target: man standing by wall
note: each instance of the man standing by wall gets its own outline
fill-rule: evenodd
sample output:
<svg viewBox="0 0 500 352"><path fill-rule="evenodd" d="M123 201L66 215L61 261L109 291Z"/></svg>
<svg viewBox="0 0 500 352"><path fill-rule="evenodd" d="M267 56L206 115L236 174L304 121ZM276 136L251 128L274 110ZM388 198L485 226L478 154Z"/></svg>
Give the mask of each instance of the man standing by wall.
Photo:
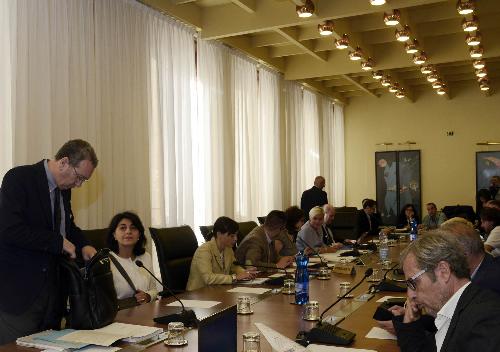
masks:
<svg viewBox="0 0 500 352"><path fill-rule="evenodd" d="M311 188L303 192L301 199L301 208L308 219L309 213L312 208L316 206L322 207L323 205L328 204L328 200L327 193L323 190L325 186L325 178L322 176L317 176L314 181L314 186Z"/></svg>
<svg viewBox="0 0 500 352"><path fill-rule="evenodd" d="M0 279L2 286L0 293L0 345L13 341L19 337L47 329L60 327L61 314L60 287L58 265L59 256L66 255L72 258L81 253L84 260L89 260L97 251L88 244L79 228L75 225L71 208L71 189L80 186L91 177L98 162L94 149L88 142L81 140L70 140L61 147L53 160L42 160L36 164L16 167L8 171L3 178L0 196Z"/></svg>

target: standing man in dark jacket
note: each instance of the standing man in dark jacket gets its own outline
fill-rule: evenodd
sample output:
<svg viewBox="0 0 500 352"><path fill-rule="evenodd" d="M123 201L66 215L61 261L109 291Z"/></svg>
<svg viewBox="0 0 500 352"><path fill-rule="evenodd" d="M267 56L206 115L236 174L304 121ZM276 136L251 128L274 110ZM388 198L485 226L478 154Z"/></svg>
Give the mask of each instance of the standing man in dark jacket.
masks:
<svg viewBox="0 0 500 352"><path fill-rule="evenodd" d="M79 228L75 225L71 208L71 188L79 187L90 178L98 162L94 149L88 142L81 140L70 140L62 146L55 156L55 160L42 160L36 164L16 167L8 171L3 178L0 196L0 279L2 286L0 293L0 345L13 341L17 338L47 329L60 327L61 313L60 288L63 283L59 282L58 260L61 255L66 255L72 258L81 253L84 260L89 260L97 251L88 244Z"/></svg>
<svg viewBox="0 0 500 352"><path fill-rule="evenodd" d="M309 215L309 211L314 207L317 206L321 207L328 203L327 193L323 190L325 186L325 178L322 176L317 176L314 181L314 186L311 188L303 192L301 199L301 208L308 219Z"/></svg>

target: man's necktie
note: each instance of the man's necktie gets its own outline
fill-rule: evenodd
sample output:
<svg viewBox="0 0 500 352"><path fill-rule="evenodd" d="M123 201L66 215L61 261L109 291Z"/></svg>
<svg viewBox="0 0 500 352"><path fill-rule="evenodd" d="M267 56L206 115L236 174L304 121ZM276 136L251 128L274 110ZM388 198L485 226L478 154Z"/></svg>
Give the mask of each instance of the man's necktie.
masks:
<svg viewBox="0 0 500 352"><path fill-rule="evenodd" d="M60 192L59 188L55 188L54 193L54 222L53 220L54 227L54 231L58 233L60 233L61 219L61 215L60 196Z"/></svg>

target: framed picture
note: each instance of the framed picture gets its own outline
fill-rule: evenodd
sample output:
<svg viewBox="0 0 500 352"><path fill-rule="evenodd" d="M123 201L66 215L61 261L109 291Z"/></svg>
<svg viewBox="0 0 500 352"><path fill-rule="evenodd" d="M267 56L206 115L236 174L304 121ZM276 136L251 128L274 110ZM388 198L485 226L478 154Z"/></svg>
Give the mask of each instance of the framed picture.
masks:
<svg viewBox="0 0 500 352"><path fill-rule="evenodd" d="M402 208L407 204L413 204L416 210L421 212L421 197L420 150L414 151L399 151L375 152L376 184L376 193L378 210L385 225L396 225L398 216Z"/></svg>
<svg viewBox="0 0 500 352"><path fill-rule="evenodd" d="M491 178L494 176L500 176L500 151L489 151L485 152L476 152L476 190L485 189L489 189L491 185Z"/></svg>

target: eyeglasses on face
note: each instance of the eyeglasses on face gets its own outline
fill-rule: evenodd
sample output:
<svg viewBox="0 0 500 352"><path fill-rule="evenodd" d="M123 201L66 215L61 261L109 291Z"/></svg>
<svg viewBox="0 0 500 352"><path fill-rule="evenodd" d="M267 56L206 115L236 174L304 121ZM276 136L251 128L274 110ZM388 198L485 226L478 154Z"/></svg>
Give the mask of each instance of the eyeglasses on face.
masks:
<svg viewBox="0 0 500 352"><path fill-rule="evenodd" d="M86 177L82 175L77 172L75 167L73 167L74 172L77 179L77 182L82 183L86 181L88 181L88 177L87 179Z"/></svg>
<svg viewBox="0 0 500 352"><path fill-rule="evenodd" d="M423 269L421 270L411 277L409 278L405 281L408 288L414 291L416 290L416 280L422 275L426 272L426 269Z"/></svg>

